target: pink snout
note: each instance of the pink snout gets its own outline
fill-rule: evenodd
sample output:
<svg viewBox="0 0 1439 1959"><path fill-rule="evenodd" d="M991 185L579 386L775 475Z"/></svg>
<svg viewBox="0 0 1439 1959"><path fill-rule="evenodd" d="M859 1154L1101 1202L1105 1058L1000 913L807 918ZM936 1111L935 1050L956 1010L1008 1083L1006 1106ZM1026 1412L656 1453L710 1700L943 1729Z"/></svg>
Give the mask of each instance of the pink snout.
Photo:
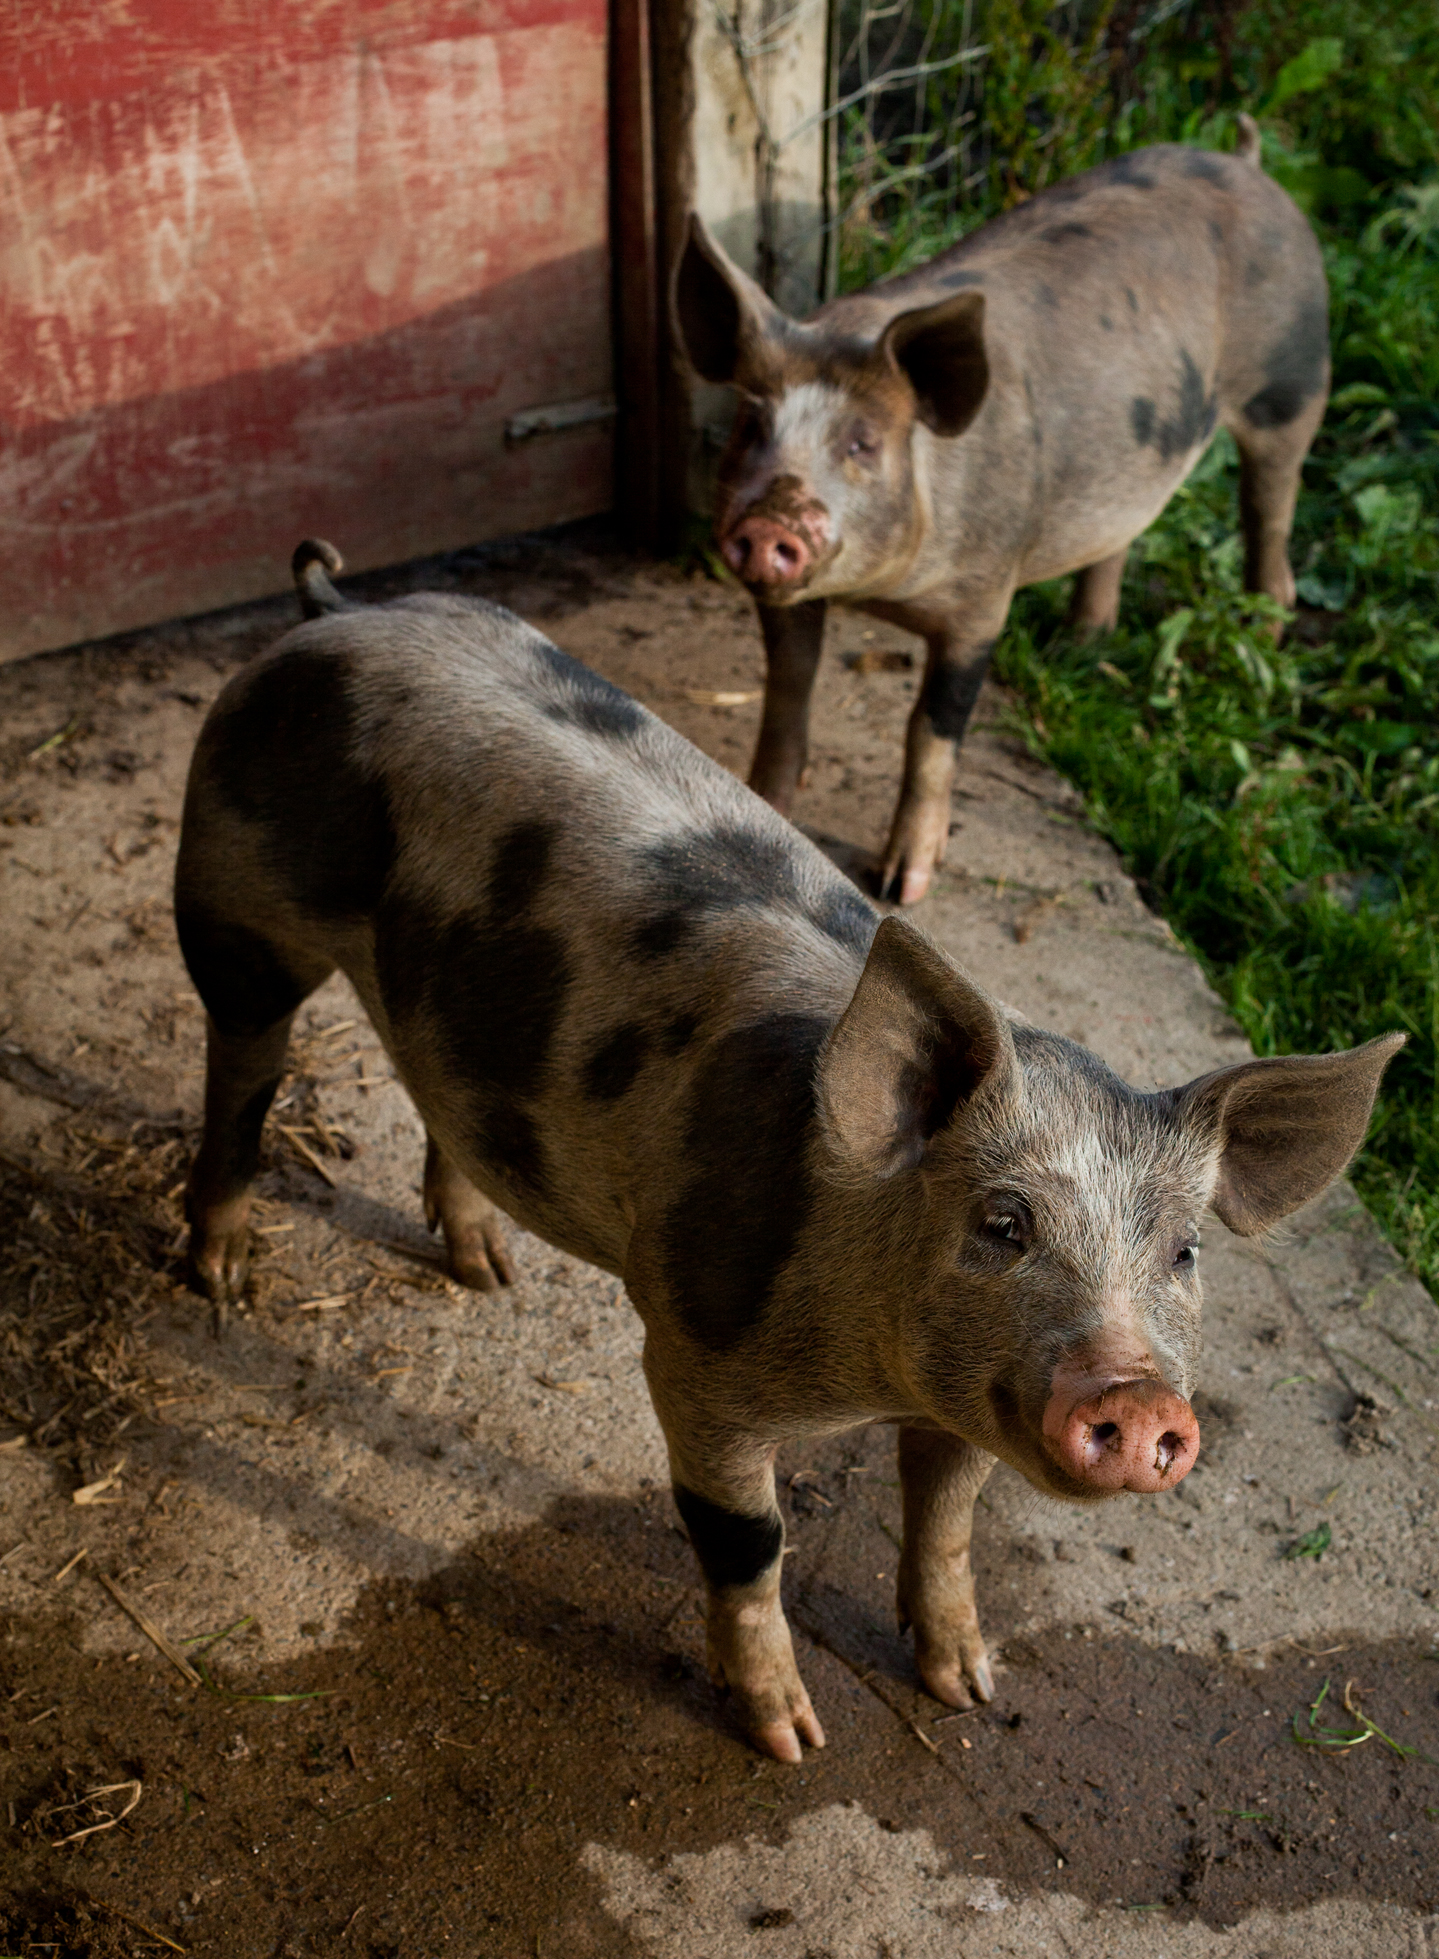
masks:
<svg viewBox="0 0 1439 1959"><path fill-rule="evenodd" d="M812 547L799 532L770 517L755 515L743 519L722 539L721 552L727 565L747 584L779 585L796 584L810 571L813 561Z"/></svg>
<svg viewBox="0 0 1439 1959"><path fill-rule="evenodd" d="M1066 1408L1062 1399L1053 1395L1044 1413L1043 1432L1052 1458L1075 1479L1098 1492L1116 1493L1122 1490L1151 1493L1176 1485L1195 1463L1199 1446L1198 1422L1189 1403L1152 1378L1119 1383L1084 1401Z"/></svg>

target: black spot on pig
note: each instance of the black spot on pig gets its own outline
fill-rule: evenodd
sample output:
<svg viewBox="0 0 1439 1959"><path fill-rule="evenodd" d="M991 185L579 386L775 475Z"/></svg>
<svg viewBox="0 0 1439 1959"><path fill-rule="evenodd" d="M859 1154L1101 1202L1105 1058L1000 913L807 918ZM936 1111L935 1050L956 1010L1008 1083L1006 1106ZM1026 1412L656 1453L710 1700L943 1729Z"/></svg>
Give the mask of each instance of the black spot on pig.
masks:
<svg viewBox="0 0 1439 1959"><path fill-rule="evenodd" d="M993 645L992 640L977 648L967 665L936 662L926 678L922 699L924 708L935 734L945 739L959 740L963 734L984 679Z"/></svg>
<svg viewBox="0 0 1439 1959"><path fill-rule="evenodd" d="M1217 186L1224 186L1228 181L1228 167L1222 159L1211 153L1192 151L1185 158L1183 168L1186 177L1205 181Z"/></svg>
<svg viewBox="0 0 1439 1959"><path fill-rule="evenodd" d="M696 1072L690 1091L682 1146L689 1174L663 1226L662 1253L667 1279L685 1326L696 1341L713 1352L726 1349L760 1321L779 1271L792 1253L811 1201L805 1157L815 1113L815 1062L832 1023L822 1015L778 1014L726 1033Z"/></svg>
<svg viewBox="0 0 1439 1959"><path fill-rule="evenodd" d="M490 878L491 911L438 915L422 901L394 895L381 906L375 918L375 966L381 994L401 1048L430 1054L448 1080L466 1092L478 1153L500 1173L509 1173L539 1190L544 1188L543 1155L534 1126L522 1105L544 1085L552 1043L572 977L562 937L527 916L528 902L543 880L552 838L552 825L516 825L502 842Z"/></svg>
<svg viewBox="0 0 1439 1959"><path fill-rule="evenodd" d="M642 854L642 891L656 908L631 934L631 944L640 957L666 957L686 942L704 917L739 908L782 905L797 901L797 892L789 849L785 842L738 825L723 825L709 831L691 833L653 845Z"/></svg>
<svg viewBox="0 0 1439 1959"><path fill-rule="evenodd" d="M1124 289L1127 302L1132 313L1137 315L1139 311L1139 301L1133 288L1126 285Z"/></svg>
<svg viewBox="0 0 1439 1959"><path fill-rule="evenodd" d="M1055 245L1061 244L1071 239L1090 239L1095 235L1090 227L1079 221L1072 221L1046 227L1040 234L1043 241Z"/></svg>
<svg viewBox="0 0 1439 1959"><path fill-rule="evenodd" d="M1302 307L1284 340L1270 353L1265 365L1266 385L1244 404L1244 416L1255 429L1283 427L1297 418L1304 406L1323 390L1326 380L1328 349L1327 309L1322 301L1310 301Z"/></svg>
<svg viewBox="0 0 1439 1959"><path fill-rule="evenodd" d="M667 1025L661 1038L663 1052L670 1057L678 1056L688 1046L699 1026L699 1017L691 1013L676 1015Z"/></svg>
<svg viewBox="0 0 1439 1959"><path fill-rule="evenodd" d="M761 1516L730 1511L709 1501L680 1484L673 1485L675 1501L707 1580L716 1588L751 1584L773 1565L783 1549L783 1523L777 1511Z"/></svg>
<svg viewBox="0 0 1439 1959"><path fill-rule="evenodd" d="M1036 303L1050 309L1057 308L1058 304L1058 297L1053 287L1046 282L1039 282L1035 294Z"/></svg>
<svg viewBox="0 0 1439 1959"><path fill-rule="evenodd" d="M384 786L357 754L359 733L349 689L351 664L345 655L299 646L261 666L233 701L220 706L201 739L211 781L229 807L257 827L260 858L304 910L320 918L339 918L372 910L385 885L395 848L395 835Z"/></svg>
<svg viewBox="0 0 1439 1959"><path fill-rule="evenodd" d="M1218 250L1224 245L1226 236L1223 225L1218 220L1210 219L1208 228L1211 241Z"/></svg>
<svg viewBox="0 0 1439 1959"><path fill-rule="evenodd" d="M177 892L176 921L182 956L202 1001L222 1035L251 1036L260 1034L294 1012L323 974L300 977L268 941L248 927L224 919L203 901L183 889Z"/></svg>
<svg viewBox="0 0 1439 1959"><path fill-rule="evenodd" d="M549 701L544 710L549 718L566 722L594 734L623 739L635 735L644 723L644 711L629 695L556 647L546 644L540 653L549 669L564 683L562 699Z"/></svg>
<svg viewBox="0 0 1439 1959"><path fill-rule="evenodd" d="M878 915L860 893L840 887L831 892L811 914L812 920L825 935L863 956L867 954L879 922Z"/></svg>
<svg viewBox="0 0 1439 1959"><path fill-rule="evenodd" d="M1130 406L1131 426L1138 446L1155 446L1163 463L1188 452L1212 433L1217 417L1217 398L1206 394L1203 377L1187 350L1181 350L1177 408L1174 415L1160 420L1154 401L1144 397L1132 398Z"/></svg>
<svg viewBox="0 0 1439 1959"><path fill-rule="evenodd" d="M492 1098L477 1109L474 1121L476 1145L483 1159L502 1175L541 1196L548 1193L550 1182L545 1154L536 1126L527 1111L511 1097L500 1095Z"/></svg>
<svg viewBox="0 0 1439 1959"><path fill-rule="evenodd" d="M1155 188L1156 178L1140 166L1133 154L1127 154L1114 159L1112 163L1103 168L1103 174L1107 175L1111 183L1140 190Z"/></svg>
<svg viewBox="0 0 1439 1959"><path fill-rule="evenodd" d="M488 892L490 907L497 913L521 913L529 907L547 878L550 858L557 832L556 824L532 821L511 827L500 839L490 870Z"/></svg>
<svg viewBox="0 0 1439 1959"><path fill-rule="evenodd" d="M943 275L937 282L941 286L952 289L981 286L984 282L983 275L977 271L960 270Z"/></svg>
<svg viewBox="0 0 1439 1959"><path fill-rule="evenodd" d="M1099 314L1099 323L1102 329L1107 332L1113 330L1113 323L1110 317L1106 314Z"/></svg>
<svg viewBox="0 0 1439 1959"><path fill-rule="evenodd" d="M375 966L387 1011L397 1026L423 1014L441 1041L445 1067L457 1078L523 1097L534 1095L543 1083L549 1050L571 979L560 934L525 920L470 912L439 918L421 903L401 900L384 903L375 919Z"/></svg>
<svg viewBox="0 0 1439 1959"><path fill-rule="evenodd" d="M633 1084L648 1054L651 1038L649 1031L639 1022L626 1022L614 1030L597 1048L586 1064L584 1072L585 1090L591 1099L607 1102L620 1099Z"/></svg>

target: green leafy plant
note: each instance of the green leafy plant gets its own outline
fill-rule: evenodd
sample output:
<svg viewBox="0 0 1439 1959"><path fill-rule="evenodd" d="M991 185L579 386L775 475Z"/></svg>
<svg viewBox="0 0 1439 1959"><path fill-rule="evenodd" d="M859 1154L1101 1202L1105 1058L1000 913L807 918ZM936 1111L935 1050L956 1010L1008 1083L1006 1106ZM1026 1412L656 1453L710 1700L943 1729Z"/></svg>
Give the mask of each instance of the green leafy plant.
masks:
<svg viewBox="0 0 1439 1959"><path fill-rule="evenodd" d="M844 151L868 176L840 258L849 285L922 261L1020 195L1142 141L1230 144L1240 108L1260 115L1266 168L1305 206L1321 238L1330 282L1334 394L1305 472L1293 543L1300 609L1276 647L1274 605L1243 593L1235 449L1223 433L1133 552L1118 631L1082 645L1065 633L1062 583L1021 593L996 652L996 670L1017 695L1024 738L1082 789L1092 818L1194 953L1260 1053L1342 1048L1398 1026L1411 1038L1391 1069L1354 1181L1413 1269L1439 1290L1439 541L1439 9L1404 0L1377 10L1352 0L1255 0L1243 7L1141 5L1047 10L1028 0L908 0L918 50L940 59L962 44L988 52L929 77L902 125L866 111L864 144Z"/></svg>

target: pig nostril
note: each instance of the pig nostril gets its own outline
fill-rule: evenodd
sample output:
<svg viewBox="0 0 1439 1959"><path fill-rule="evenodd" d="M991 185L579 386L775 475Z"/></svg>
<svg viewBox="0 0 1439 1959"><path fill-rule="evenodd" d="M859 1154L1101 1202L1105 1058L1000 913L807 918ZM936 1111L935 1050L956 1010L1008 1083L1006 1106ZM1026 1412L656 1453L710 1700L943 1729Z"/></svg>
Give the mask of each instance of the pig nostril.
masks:
<svg viewBox="0 0 1439 1959"><path fill-rule="evenodd" d="M1102 1447L1106 1446L1120 1435L1119 1425L1111 1421L1093 1425L1090 1432L1092 1439Z"/></svg>
<svg viewBox="0 0 1439 1959"><path fill-rule="evenodd" d="M1162 1474L1167 1473L1186 1452L1186 1440L1174 1431L1168 1431L1159 1438L1156 1447L1155 1466Z"/></svg>

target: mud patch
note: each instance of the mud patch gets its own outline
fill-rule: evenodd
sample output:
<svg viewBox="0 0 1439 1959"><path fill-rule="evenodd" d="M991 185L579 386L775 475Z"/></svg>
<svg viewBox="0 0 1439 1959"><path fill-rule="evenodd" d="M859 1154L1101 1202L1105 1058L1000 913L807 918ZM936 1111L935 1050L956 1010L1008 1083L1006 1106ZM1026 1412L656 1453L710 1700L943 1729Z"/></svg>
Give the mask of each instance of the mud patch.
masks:
<svg viewBox="0 0 1439 1959"><path fill-rule="evenodd" d="M83 1959L141 1950L139 1923L195 1954L468 1953L621 1954L633 1949L605 1913L580 1857L590 1843L653 1860L752 1838L775 1844L814 1809L854 1802L895 1832L924 1828L959 1873L993 1880L1007 1896L1059 1889L1099 1905L1163 1906L1223 1924L1260 1905L1285 1909L1346 1893L1432 1911L1439 1886L1439 1768L1373 1743L1336 1755L1298 1747L1289 1726L1328 1672L1350 1680L1387 1732L1439 1759L1439 1666L1419 1650L1357 1646L1320 1660L1291 1649L1262 1670L1157 1651L1083 1627L1009 1642L997 1703L956 1719L911 1685L905 1649L883 1629L881 1601L801 1580L792 1599L804 1666L832 1744L793 1772L751 1756L706 1680L692 1560L664 1491L629 1502L563 1499L538 1528L486 1539L423 1586L373 1585L339 1645L282 1666L266 1662L262 1629L247 1626L212 1653L213 1692L192 1689L136 1636L134 1658L82 1657L86 1622L111 1608L97 1587L74 1591L68 1611L10 1627L0 1662L0 1741L9 1903L0 1914L9 1952L51 1950ZM116 1828L56 1850L60 1805L133 1777L144 1785L141 1804ZM820 1550L796 1523L801 1570Z"/></svg>

